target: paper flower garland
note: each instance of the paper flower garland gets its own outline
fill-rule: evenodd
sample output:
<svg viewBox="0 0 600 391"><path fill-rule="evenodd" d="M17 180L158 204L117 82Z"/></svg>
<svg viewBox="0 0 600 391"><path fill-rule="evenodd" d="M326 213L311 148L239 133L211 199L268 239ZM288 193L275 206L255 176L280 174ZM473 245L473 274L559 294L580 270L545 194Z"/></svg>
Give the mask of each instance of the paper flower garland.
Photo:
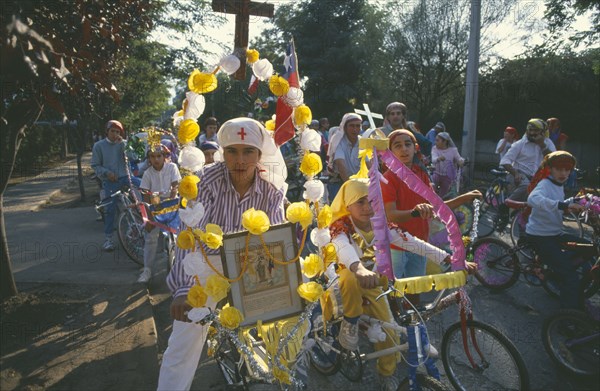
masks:
<svg viewBox="0 0 600 391"><path fill-rule="evenodd" d="M302 271L305 276L309 278L312 278L321 274L325 270L324 265L323 259L319 255L315 254L310 254L305 258L301 260Z"/></svg>
<svg viewBox="0 0 600 391"><path fill-rule="evenodd" d="M240 59L236 56L232 54L231 54L222 58L220 62L219 63L219 67L229 75L230 75L236 72L239 68L241 64Z"/></svg>
<svg viewBox="0 0 600 391"><path fill-rule="evenodd" d="M319 155L315 153L305 153L305 154L301 162L299 170L305 175L309 177L315 176L322 171L323 168L321 159Z"/></svg>
<svg viewBox="0 0 600 391"><path fill-rule="evenodd" d="M202 287L198 285L194 285L189 289L187 297L187 301L189 305L195 308L199 307L203 307L206 303L208 297L206 293Z"/></svg>
<svg viewBox="0 0 600 391"><path fill-rule="evenodd" d="M246 52L246 59L247 63L251 65L258 61L259 57L259 53L257 50L253 49L248 49Z"/></svg>
<svg viewBox="0 0 600 391"><path fill-rule="evenodd" d="M286 79L282 77L277 75L272 75L269 80L269 88L272 93L277 96L281 96L287 94L290 88L289 83Z"/></svg>
<svg viewBox="0 0 600 391"><path fill-rule="evenodd" d="M201 73L198 69L194 69L188 79L188 88L192 91L196 93L201 94L208 93L213 91L217 88L218 84L217 79L215 75L211 73Z"/></svg>
<svg viewBox="0 0 600 391"><path fill-rule="evenodd" d="M222 325L227 328L232 330L236 329L243 320L243 317L239 310L234 307L227 306L220 311L219 316L219 320Z"/></svg>
<svg viewBox="0 0 600 391"><path fill-rule="evenodd" d="M194 119L185 119L180 125L178 133L178 138L179 142L183 145L187 144L195 140L198 135L200 131L200 127Z"/></svg>
<svg viewBox="0 0 600 391"><path fill-rule="evenodd" d="M242 226L252 234L255 235L260 235L267 231L270 227L270 221L267 215L264 211L258 210L252 208L245 211L242 215Z"/></svg>
<svg viewBox="0 0 600 391"><path fill-rule="evenodd" d="M313 219L313 214L309 206L304 202L296 202L289 205L286 211L286 219L292 223L300 223L303 229L307 229L308 226L312 223Z"/></svg>
<svg viewBox="0 0 600 391"><path fill-rule="evenodd" d="M188 175L181 180L179 184L179 194L188 200L193 200L197 198L198 192L198 188L197 186L200 180L197 176L193 175Z"/></svg>

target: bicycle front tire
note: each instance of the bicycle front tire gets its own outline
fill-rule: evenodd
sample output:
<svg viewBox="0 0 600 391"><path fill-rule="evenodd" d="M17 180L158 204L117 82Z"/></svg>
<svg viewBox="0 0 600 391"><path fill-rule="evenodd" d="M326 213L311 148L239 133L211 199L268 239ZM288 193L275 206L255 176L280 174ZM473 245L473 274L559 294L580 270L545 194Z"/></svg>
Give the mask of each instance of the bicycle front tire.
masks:
<svg viewBox="0 0 600 391"><path fill-rule="evenodd" d="M119 240L124 250L131 260L140 265L144 265L144 259L143 252L145 239L144 236L144 231L142 227L143 221L142 217L137 211L127 210L119 215L117 228Z"/></svg>
<svg viewBox="0 0 600 391"><path fill-rule="evenodd" d="M466 335L468 350L476 364L476 369L472 366L465 351L461 329L461 322L457 322L449 327L443 335L441 350L441 357L447 376L456 390L496 390L500 389L509 390L529 390L529 375L522 357L512 342L499 331L490 325L474 320L466 321Z"/></svg>
<svg viewBox="0 0 600 391"><path fill-rule="evenodd" d="M562 309L545 319L542 328L542 341L546 350L552 361L562 369L575 375L588 377L597 376L600 372L600 357L597 352L600 351L600 323L591 319L586 313L576 310ZM584 342L571 344L572 340L595 335L593 338Z"/></svg>
<svg viewBox="0 0 600 391"><path fill-rule="evenodd" d="M246 370L245 363L237 349L231 340L228 337L222 341L216 349L214 357L226 383L229 388L234 387L238 387L248 391L248 382L246 378Z"/></svg>
<svg viewBox="0 0 600 391"><path fill-rule="evenodd" d="M473 262L477 263L479 269L475 272L475 276L480 283L488 288L498 291L506 289L515 284L518 279L520 272L520 265L519 260L516 254L512 252L512 248L501 240L493 238L485 238L476 241L473 245L472 249L473 257Z"/></svg>
<svg viewBox="0 0 600 391"><path fill-rule="evenodd" d="M439 380L425 374L417 373L417 382L421 390L444 391L451 391L451 388ZM400 391L409 391L410 389L409 379L407 376L400 384L397 390Z"/></svg>

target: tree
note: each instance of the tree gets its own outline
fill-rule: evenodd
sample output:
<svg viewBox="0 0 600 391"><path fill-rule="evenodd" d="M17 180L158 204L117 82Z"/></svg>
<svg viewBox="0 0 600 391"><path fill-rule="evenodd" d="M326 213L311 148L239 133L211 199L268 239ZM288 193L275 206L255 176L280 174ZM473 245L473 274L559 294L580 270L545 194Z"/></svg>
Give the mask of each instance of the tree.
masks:
<svg viewBox="0 0 600 391"><path fill-rule="evenodd" d="M101 3L90 3L82 1L56 0L48 3L33 1L5 1L0 19L2 28L1 65L2 99L0 129L3 140L8 140L8 153L2 155L2 170L0 180L0 237L2 244L2 257L0 263L0 297L3 299L17 293L12 273L4 220L3 197L21 144L31 126L47 107L53 109L66 120L71 110L79 114L93 112L105 94L118 101L119 97L110 70L118 68L117 60L121 54L126 53L131 42L148 32L151 27L151 21L159 4L149 0L106 0ZM62 103L76 100L81 103L73 108Z"/></svg>
<svg viewBox="0 0 600 391"><path fill-rule="evenodd" d="M581 44L585 46L590 46L597 43L600 36L600 0L546 0L546 11L543 17L548 21L548 25L551 35L551 41L560 40L563 31L571 27L576 18L589 12L592 26L589 30L575 32L568 39L577 46Z"/></svg>

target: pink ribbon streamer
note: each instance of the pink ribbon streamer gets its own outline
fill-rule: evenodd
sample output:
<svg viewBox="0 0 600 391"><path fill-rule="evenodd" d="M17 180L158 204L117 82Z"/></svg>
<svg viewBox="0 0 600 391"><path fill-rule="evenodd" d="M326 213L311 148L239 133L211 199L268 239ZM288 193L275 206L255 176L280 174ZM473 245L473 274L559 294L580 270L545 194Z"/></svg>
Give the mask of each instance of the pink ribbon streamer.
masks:
<svg viewBox="0 0 600 391"><path fill-rule="evenodd" d="M452 251L451 262L452 270L464 270L466 254L458 222L452 211L434 191L431 187L422 182L411 170L395 157L391 151L387 150L383 152L380 152L382 161L386 164L391 171L411 189L429 202L432 206L435 213L444 224L448 232L450 247Z"/></svg>
<svg viewBox="0 0 600 391"><path fill-rule="evenodd" d="M371 161L371 167L368 174L369 178L369 191L368 198L374 211L374 215L371 220L373 228L374 234L376 252L375 253L377 267L377 271L381 274L386 276L390 281L394 280L393 268L392 266L390 246L391 240L391 235L389 231L381 190L380 181L387 183L387 181L378 170L379 166L376 149L374 148L373 157Z"/></svg>

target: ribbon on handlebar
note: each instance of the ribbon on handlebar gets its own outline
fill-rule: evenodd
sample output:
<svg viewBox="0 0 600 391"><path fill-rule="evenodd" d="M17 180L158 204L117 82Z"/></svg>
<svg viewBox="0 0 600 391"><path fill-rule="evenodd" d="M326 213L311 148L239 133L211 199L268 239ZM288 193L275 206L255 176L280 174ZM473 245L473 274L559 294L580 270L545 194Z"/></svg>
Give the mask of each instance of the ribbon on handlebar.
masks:
<svg viewBox="0 0 600 391"><path fill-rule="evenodd" d="M155 205L144 204L139 208L144 224L151 224L165 231L177 234L179 225L179 216L178 212L179 206L179 198L164 201L160 203L161 209L158 211ZM152 216L152 220L149 216L149 212Z"/></svg>

